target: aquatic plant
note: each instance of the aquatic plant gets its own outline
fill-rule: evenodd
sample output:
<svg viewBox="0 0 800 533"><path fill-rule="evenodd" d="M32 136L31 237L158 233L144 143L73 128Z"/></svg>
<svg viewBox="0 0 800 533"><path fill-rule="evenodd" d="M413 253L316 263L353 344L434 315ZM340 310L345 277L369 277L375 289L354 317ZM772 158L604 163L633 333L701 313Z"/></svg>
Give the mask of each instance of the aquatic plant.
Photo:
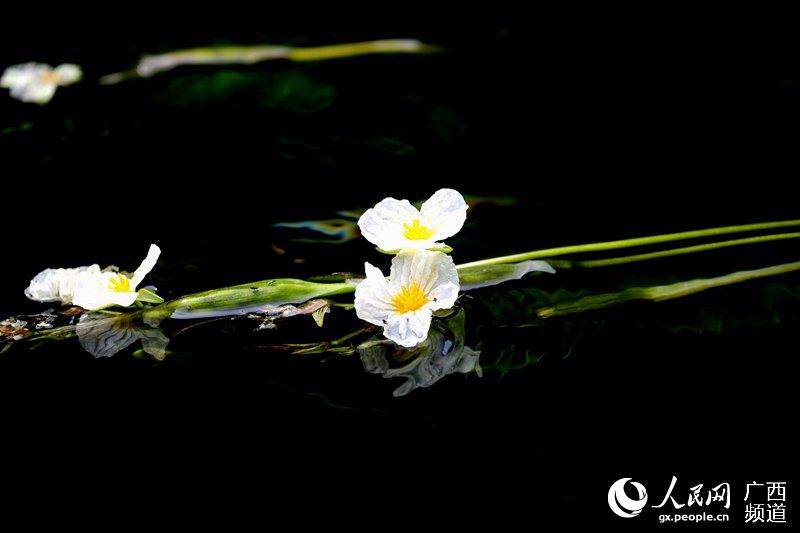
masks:
<svg viewBox="0 0 800 533"><path fill-rule="evenodd" d="M463 226L468 206L458 191L445 189L434 194L418 211L408 200L386 199L360 216L360 225L379 248L402 246L393 257L388 278L371 263L365 263L365 278L354 274L310 280L287 278L263 280L184 296L165 302L151 290L137 288L156 263L161 250L153 244L143 264L131 275L95 265L75 268L44 270L33 279L24 293L33 300L74 306L60 311L14 317L3 322L4 351L17 342L41 343L77 337L84 348L97 357L110 356L141 339L144 352L163 361L170 339L203 324L213 325L223 318L254 332L275 329L278 322L307 314L322 331L325 315L336 309L364 322L336 339L266 345L262 349L302 355L321 354L360 355L366 371L407 380L395 393L402 396L414 388L432 385L447 374L478 372L481 344L466 346L464 338L465 309L490 313L489 327L537 328L565 317L636 301L658 302L689 296L703 291L800 271L800 262L791 262L709 277L654 284L627 286L615 291L544 289L512 283L532 274L609 267L735 247L759 245L799 238L800 233L782 230L800 226L800 219L713 228L610 241L557 247L483 259L456 265L450 256L436 248ZM576 260L565 256L643 247L747 233L758 234L614 257ZM531 356L527 348L522 351L524 363L487 362L485 369L520 367L542 360L539 352ZM193 324L169 336L162 330L167 319L197 319ZM402 233L426 232L425 238L413 239ZM137 309L117 311L112 308L137 305Z"/></svg>
<svg viewBox="0 0 800 533"><path fill-rule="evenodd" d="M346 58L372 54L423 54L438 51L437 47L412 39L382 39L379 40L308 47L296 47L276 45L236 46L216 46L177 50L161 54L144 55L134 69L101 76L98 82L103 85L110 85L134 79L147 78L182 66L193 65L249 65L272 60L286 60L294 62L312 62ZM54 68L43 63L29 62L7 67L0 81L0 87L10 89L11 97L24 102L46 104L53 98L57 88L67 86L81 81L83 74L80 66L73 64L63 64Z"/></svg>

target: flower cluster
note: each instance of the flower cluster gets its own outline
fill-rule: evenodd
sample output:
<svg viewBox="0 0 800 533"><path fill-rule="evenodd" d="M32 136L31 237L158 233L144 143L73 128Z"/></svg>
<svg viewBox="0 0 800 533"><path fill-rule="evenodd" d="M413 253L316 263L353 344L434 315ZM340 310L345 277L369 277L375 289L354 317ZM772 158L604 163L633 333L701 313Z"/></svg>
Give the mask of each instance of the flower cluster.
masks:
<svg viewBox="0 0 800 533"><path fill-rule="evenodd" d="M45 104L52 99L58 87L70 85L81 80L82 76L81 68L77 65L71 64L63 64L54 68L45 64L30 62L8 67L0 78L0 87L9 89L12 97L21 101L41 104Z"/></svg>
<svg viewBox="0 0 800 533"><path fill-rule="evenodd" d="M154 267L161 252L157 245L151 243L147 256L131 276L108 269L101 270L97 264L75 268L46 269L35 276L24 293L29 299L40 302L59 302L63 304L73 304L89 310L98 310L117 305L126 307L131 305L140 297L137 288L144 278Z"/></svg>
<svg viewBox="0 0 800 533"><path fill-rule="evenodd" d="M389 277L385 278L381 271L369 263L365 263L366 278L356 287L355 308L358 317L370 323L383 327L384 336L404 347L416 346L426 340L434 311L452 308L460 292L458 273L451 257L436 249L446 248L444 243L438 241L455 235L464 224L468 207L461 194L451 189L440 189L417 210L408 200L384 199L360 217L358 224L364 237L384 251L391 251L397 254L392 260Z"/></svg>
<svg viewBox="0 0 800 533"><path fill-rule="evenodd" d="M405 200L385 199L359 217L358 225L365 238L383 250L394 254L388 279L380 270L369 263L365 263L366 278L355 287L354 305L358 318L382 327L384 336L402 347L416 346L427 340L434 312L451 308L457 300L460 288L459 275L451 257L439 250L450 249L441 241L456 234L464 224L468 207L461 194L451 189L440 189L418 209ZM40 302L57 302L79 306L89 311L95 311L114 306L129 307L138 301L155 303L164 301L148 290L137 290L144 278L154 267L161 252L158 246L152 243L146 258L131 275L110 268L102 269L96 264L74 268L46 269L35 276L24 293L29 299Z"/></svg>

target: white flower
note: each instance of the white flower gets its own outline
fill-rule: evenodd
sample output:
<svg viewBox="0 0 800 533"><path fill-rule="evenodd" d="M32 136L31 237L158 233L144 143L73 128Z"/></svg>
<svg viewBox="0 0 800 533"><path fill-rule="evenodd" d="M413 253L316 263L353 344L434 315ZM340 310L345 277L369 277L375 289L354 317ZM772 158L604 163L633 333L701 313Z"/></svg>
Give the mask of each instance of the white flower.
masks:
<svg viewBox="0 0 800 533"><path fill-rule="evenodd" d="M361 319L384 328L384 336L404 347L412 347L424 341L427 337L433 311L452 307L457 299L459 288L458 274L451 257L440 252L406 249L393 258L389 280L385 278L380 270L365 262L366 278L356 287L355 302L356 315Z"/></svg>
<svg viewBox="0 0 800 533"><path fill-rule="evenodd" d="M160 247L151 243L147 256L130 278L123 273L109 272L80 272L76 278L73 299L74 304L88 310L97 310L116 305L126 307L132 305L138 297L137 288L144 278L154 267L161 252Z"/></svg>
<svg viewBox="0 0 800 533"><path fill-rule="evenodd" d="M465 221L468 207L461 194L451 189L441 189L423 203L419 210L407 200L397 200L393 198L385 198L374 207L369 209L359 218L358 225L364 237L383 250L390 251L408 248L421 249L442 248L444 244L436 241L454 236L462 227Z"/></svg>
<svg viewBox="0 0 800 533"><path fill-rule="evenodd" d="M36 275L31 281L29 287L25 290L25 294L29 299L40 302L51 302L58 301L65 305L72 304L73 297L76 279L80 273L85 272L98 275L101 271L99 265L95 264L90 266L84 266L76 268L69 268L47 269Z"/></svg>
<svg viewBox="0 0 800 533"><path fill-rule="evenodd" d="M0 87L9 89L12 97L25 102L31 102L41 104L45 104L51 100L58 86L66 86L78 82L82 77L82 71L78 65L70 64L62 64L55 68L45 64L30 62L23 64L15 65L7 68L0 79Z"/></svg>

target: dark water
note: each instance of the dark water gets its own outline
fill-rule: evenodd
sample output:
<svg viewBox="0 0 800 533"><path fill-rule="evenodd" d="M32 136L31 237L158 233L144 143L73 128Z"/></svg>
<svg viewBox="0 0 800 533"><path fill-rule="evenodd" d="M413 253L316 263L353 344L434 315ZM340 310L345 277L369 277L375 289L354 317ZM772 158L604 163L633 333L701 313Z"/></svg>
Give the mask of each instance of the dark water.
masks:
<svg viewBox="0 0 800 533"><path fill-rule="evenodd" d="M538 31L504 23L440 28L398 25L367 30L205 29L140 32L125 27L96 39L84 32L65 41L6 38L16 44L3 48L3 65L30 60L80 62L88 78L129 67L141 53L224 43L321 44L380 37L413 37L444 46L446 53L420 57L368 57L301 65L280 62L249 67L190 68L110 88L85 83L62 91L42 109L0 97L5 234L0 307L4 316L43 311L21 294L29 279L44 267L114 264L131 270L153 241L165 252L149 279L164 297L273 277L302 277L361 270L365 259L388 269L388 260L359 238L340 243L296 241L324 235L272 226L279 222L346 218L337 212L366 208L385 196L421 200L443 185L473 196L468 224L451 243L456 263L536 248L798 216L793 188L798 119L798 71L780 42L733 39L677 39L669 34ZM640 303L542 323L531 319L544 291L605 291L716 275L798 259L795 244L774 244L596 270L545 275L475 292L461 300L464 334L441 322L441 339L479 351L484 377L456 372L399 398L391 395L404 381L365 371L382 363L362 354L290 355L269 346L335 338L360 326L351 313L335 308L320 329L302 316L256 332L257 320L218 321L178 334L188 323L163 324L171 352L163 362L137 352L139 342L112 357L94 358L75 339L7 353L0 358L4 461L22 467L19 495L45 482L58 492L85 475L91 485L185 497L190 505L232 499L248 511L281 507L266 495L276 487L307 502L343 500L344 516L411 519L424 509L440 509L451 526L476 514L497 524L512 520L626 524L611 515L604 499L612 481L627 476L659 486L677 474L684 486L729 480L737 491L747 479L792 480L798 334L798 275L788 275L658 304Z"/></svg>

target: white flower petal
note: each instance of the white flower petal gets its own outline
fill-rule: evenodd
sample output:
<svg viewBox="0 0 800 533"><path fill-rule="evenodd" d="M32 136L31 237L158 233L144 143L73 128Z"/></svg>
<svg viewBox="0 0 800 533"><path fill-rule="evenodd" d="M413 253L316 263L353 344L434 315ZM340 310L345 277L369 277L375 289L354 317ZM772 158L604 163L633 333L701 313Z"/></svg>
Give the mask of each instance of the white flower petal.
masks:
<svg viewBox="0 0 800 533"><path fill-rule="evenodd" d="M459 285L456 283L448 283L436 286L429 294L431 301L430 306L431 310L449 309L454 305L458 297L459 289Z"/></svg>
<svg viewBox="0 0 800 533"><path fill-rule="evenodd" d="M99 265L95 264L90 266L85 266L74 268L69 268L47 269L41 272L31 280L29 287L25 290L25 294L29 299L40 302L51 302L58 301L64 304L71 304L75 286L76 279L81 272L88 272L99 273L100 269Z"/></svg>
<svg viewBox="0 0 800 533"><path fill-rule="evenodd" d="M88 310L99 310L116 305L126 307L132 305L138 297L138 293L134 291L116 291L111 288L111 279L117 277L117 274L110 272L93 273L83 272L77 276L73 300L74 304Z"/></svg>
<svg viewBox="0 0 800 533"><path fill-rule="evenodd" d="M358 225L362 234L368 241L385 250L395 250L409 246L410 241L403 234L406 230L403 224L410 224L413 220L421 217L420 212L406 200L397 200L393 198L386 198L368 210L359 218Z"/></svg>
<svg viewBox="0 0 800 533"><path fill-rule="evenodd" d="M403 249L391 261L389 285L389 290L393 293L397 293L404 287L409 287L416 271L415 261L418 261L420 256L417 252L425 253L424 252L411 249Z"/></svg>
<svg viewBox="0 0 800 533"><path fill-rule="evenodd" d="M440 189L429 198L421 207L422 220L423 224L435 230L433 240L445 239L451 237L460 231L466 219L466 214L468 207L462 195L453 189Z"/></svg>
<svg viewBox="0 0 800 533"><path fill-rule="evenodd" d="M361 281L356 288L354 302L356 313L359 318L375 325L384 325L390 313L393 312L393 308L387 282L380 270L366 262L365 267L367 276L365 280Z"/></svg>
<svg viewBox="0 0 800 533"><path fill-rule="evenodd" d="M57 86L55 82L47 82L35 81L28 84L12 87L10 91L11 96L21 101L28 103L46 104L51 100L55 93Z"/></svg>
<svg viewBox="0 0 800 533"><path fill-rule="evenodd" d="M131 278L132 288L135 289L149 272L154 268L161 253L160 249L156 244L151 244L146 257L141 264L136 270Z"/></svg>
<svg viewBox="0 0 800 533"><path fill-rule="evenodd" d="M82 272L86 272L90 274L99 274L101 270L98 264L93 264L93 265L69 269L65 269L66 275L62 276L60 281L58 295L59 293L59 298L63 304L72 304L77 278Z"/></svg>
<svg viewBox="0 0 800 533"><path fill-rule="evenodd" d="M39 302L47 302L60 301L59 294L59 286L65 273L65 269L46 269L37 274L31 281L29 285L24 292L27 298Z"/></svg>
<svg viewBox="0 0 800 533"><path fill-rule="evenodd" d="M82 70L78 65L72 64L62 64L55 68L53 71L57 78L57 82L59 86L66 86L80 81L82 77Z"/></svg>
<svg viewBox="0 0 800 533"><path fill-rule="evenodd" d="M391 340L403 347L410 347L415 346L426 340L430 326L432 317L432 313L429 308L425 307L414 312L410 312L401 314L393 313L389 316L386 324L384 327L384 335Z"/></svg>
<svg viewBox="0 0 800 533"><path fill-rule="evenodd" d="M390 289L393 293L399 291L403 287L408 287L415 282L425 295L429 296L435 287L449 283L454 284L458 292L458 274L452 259L449 255L439 252L406 249L401 251L392 261L392 266L390 274Z"/></svg>
<svg viewBox="0 0 800 533"><path fill-rule="evenodd" d="M29 84L39 79L43 73L48 71L52 68L48 65L31 62L30 63L20 64L8 67L4 72L0 81L0 87L5 88L9 88L18 87Z"/></svg>

